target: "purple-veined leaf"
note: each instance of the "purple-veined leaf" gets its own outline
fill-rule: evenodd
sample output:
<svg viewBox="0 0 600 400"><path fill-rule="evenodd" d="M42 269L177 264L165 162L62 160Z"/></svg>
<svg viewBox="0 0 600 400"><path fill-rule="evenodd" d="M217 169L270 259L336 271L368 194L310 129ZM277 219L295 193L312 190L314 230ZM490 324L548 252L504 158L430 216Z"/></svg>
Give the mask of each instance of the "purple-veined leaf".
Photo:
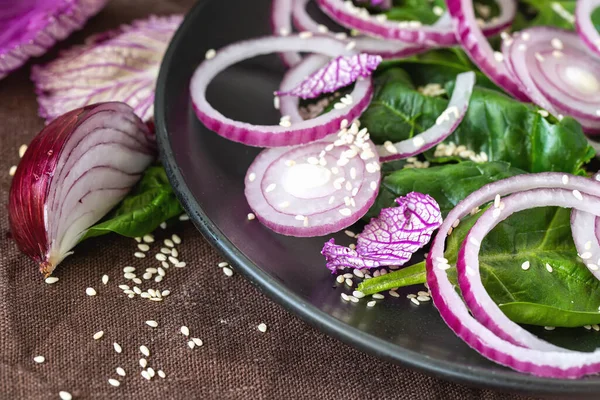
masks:
<svg viewBox="0 0 600 400"><path fill-rule="evenodd" d="M277 96L288 95L297 96L306 99L319 97L322 94L335 92L337 90L351 84L361 77L369 77L372 73L382 61L382 57L378 55L362 54L363 53L350 56L340 56L332 60L326 65L309 76L297 86L289 91L283 92L276 92Z"/></svg>
<svg viewBox="0 0 600 400"><path fill-rule="evenodd" d="M0 0L0 79L24 64L29 58L42 55L58 41L62 40L74 31L83 27L87 20L101 10L108 0Z"/></svg>
<svg viewBox="0 0 600 400"><path fill-rule="evenodd" d="M403 197L396 198L397 207L383 209L377 219L373 218L358 237L356 250L342 246L336 245L333 238L325 244L322 253L326 259L328 268L333 272L339 269L348 268L373 268L392 265L403 265L411 258L412 254L429 242L433 231L441 225L442 219L440 208L436 201L428 195L416 192L412 192Z"/></svg>
<svg viewBox="0 0 600 400"><path fill-rule="evenodd" d="M113 31L103 33L90 37L84 45L75 47L61 54L59 58L43 66L33 66L31 79L35 82L38 95L39 113L48 122L69 111L87 105L107 101L121 101L131 106L139 117L145 121L152 119L155 87L161 61L171 38L183 19L181 15L164 17L151 17L145 20L139 20Z"/></svg>

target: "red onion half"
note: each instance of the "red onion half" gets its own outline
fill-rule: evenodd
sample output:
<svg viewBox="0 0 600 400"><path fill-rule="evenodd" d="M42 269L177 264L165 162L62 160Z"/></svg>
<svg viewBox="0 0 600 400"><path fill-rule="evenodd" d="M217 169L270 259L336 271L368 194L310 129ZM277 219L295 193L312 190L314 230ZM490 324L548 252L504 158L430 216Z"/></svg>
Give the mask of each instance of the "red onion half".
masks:
<svg viewBox="0 0 600 400"><path fill-rule="evenodd" d="M245 59L269 53L287 51L313 52L333 57L341 55L353 55L353 51L346 48L346 43L327 37L304 37L294 35L287 37L268 37L238 42L219 50L214 58L206 60L196 69L190 84L191 97L198 118L210 129L218 134L231 140L254 146L273 147L286 146L305 143L320 139L339 130L342 120L352 121L360 116L367 107L372 97L373 90L372 79L358 79L351 93L352 104L344 105L314 119L293 123L288 120L282 120L279 126L252 125L225 117L211 106L206 99L206 90L209 84L216 75L230 66Z"/></svg>
<svg viewBox="0 0 600 400"><path fill-rule="evenodd" d="M101 103L71 111L56 119L42 130L31 142L16 171L9 194L9 219L11 232L20 250L38 263L43 274L48 276L54 269L70 252L89 227L98 221L120 201L136 183L147 166L155 159L155 145L146 126L134 113L130 107L122 103Z"/></svg>
<svg viewBox="0 0 600 400"><path fill-rule="evenodd" d="M359 130L357 123L353 123L349 128L342 129L338 135L333 135L323 140L300 146L268 149L259 154L248 170L245 180L245 194L250 207L260 222L277 233L301 237L320 236L336 232L358 221L375 201L381 177L378 157L365 129Z"/></svg>
<svg viewBox="0 0 600 400"><path fill-rule="evenodd" d="M451 135L461 122L467 111L470 99L475 83L475 73L471 71L457 75L455 87L451 98L447 107L442 114L438 117L435 125L415 136L397 143L393 143L389 142L383 145L378 145L377 150L383 162L391 161L410 157L423 152L435 146Z"/></svg>
<svg viewBox="0 0 600 400"><path fill-rule="evenodd" d="M593 24L592 17L593 12L600 6L600 0L578 0L576 4L575 15L575 23L577 31L581 39L591 53L597 56L600 56L600 35Z"/></svg>
<svg viewBox="0 0 600 400"><path fill-rule="evenodd" d="M496 224L514 212L532 207L551 205L569 207L596 215L600 207L600 182L586 178L558 173L542 173L517 176L486 185L463 200L449 213L434 240L427 259L427 279L435 306L449 327L470 346L489 359L519 371L547 377L566 378L575 378L600 372L600 350L589 353L571 351L554 346L537 338L507 318L489 298L479 279L477 256L482 239ZM446 271L449 267L444 256L445 241L451 227L459 219L468 215L472 209L493 200L498 196L504 196L512 193L518 193L504 199L487 210L471 230L461 249L457 265L461 292L469 308L465 304L448 278Z"/></svg>

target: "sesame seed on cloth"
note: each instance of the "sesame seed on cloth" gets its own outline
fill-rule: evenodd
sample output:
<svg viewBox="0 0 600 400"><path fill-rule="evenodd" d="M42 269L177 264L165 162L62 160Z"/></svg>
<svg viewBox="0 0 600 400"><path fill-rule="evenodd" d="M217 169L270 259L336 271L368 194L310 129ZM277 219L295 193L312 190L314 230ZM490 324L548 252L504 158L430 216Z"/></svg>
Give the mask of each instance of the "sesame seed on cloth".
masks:
<svg viewBox="0 0 600 400"><path fill-rule="evenodd" d="M372 357L318 331L270 300L240 275L229 279L215 266L224 259L202 237L190 222L176 222L154 232L150 250L144 258L134 258L138 243L132 239L109 235L84 241L53 273L60 281L50 285L45 283L34 264L16 250L13 242L7 239L7 212L4 206L0 208L0 399L57 400L61 391L71 394L73 399L284 399L375 399L380 398L521 400L525 397L478 389L447 382ZM5 206L11 179L7 171L18 162L18 149L45 125L37 115L37 105L30 78L30 68L26 66L0 81L0 178L0 199ZM56 45L50 55L82 42L86 37L153 14L186 13L196 0L111 0L106 7L80 31ZM138 286L145 292L150 288L171 293L160 301L150 301L138 295L129 299L117 285L128 284L133 291L134 283L123 279L123 267L134 266L140 279L147 268L161 266L154 256L174 233L183 240L177 246L179 261L187 263L184 269L171 266L162 282L145 281ZM204 6L212 19L217 20L217 14L229 10L228 19L238 26L267 20L268 13L261 2L235 2L235 13L228 1L210 1ZM157 371L151 382L141 377L140 345L146 345L151 352L147 365ZM387 302L408 307L413 305L403 297L394 300L388 295L366 314L368 318L388 306ZM336 293L334 301L362 316L370 295L358 303L345 303ZM196 38L199 62L210 47L218 49L208 36ZM225 211L242 206L241 200L224 194L221 199ZM430 304L414 307L414 312L429 312L433 319L440 317ZM190 350L186 343L193 338L202 338L203 346ZM85 295L86 287L94 287L99 294L93 298ZM266 334L259 333L257 325L263 321L269 326ZM330 371L344 372L352 384L340 383L341 375ZM191 329L187 338L178 331L183 324ZM148 320L159 321L159 326L153 329L144 323ZM47 360L37 365L32 359L41 354ZM121 355L113 350L114 341L123 346ZM93 335L101 330L105 332L101 340L94 340ZM219 33L215 26L207 26L207 34ZM247 210L242 210L240 224L245 225ZM111 277L105 286L100 282L103 274ZM115 370L120 367L127 372L121 377ZM121 383L118 387L110 385L109 378ZM466 347L457 338L452 344ZM231 99L238 104L243 104L243 99ZM581 329L583 334L596 334Z"/></svg>

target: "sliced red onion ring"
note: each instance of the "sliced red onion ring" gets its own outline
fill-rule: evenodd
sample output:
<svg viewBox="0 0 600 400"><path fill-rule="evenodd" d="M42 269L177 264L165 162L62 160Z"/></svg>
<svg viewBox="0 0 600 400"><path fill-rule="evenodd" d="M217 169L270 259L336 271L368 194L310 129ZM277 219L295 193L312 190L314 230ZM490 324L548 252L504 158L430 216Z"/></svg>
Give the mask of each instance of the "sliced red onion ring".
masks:
<svg viewBox="0 0 600 400"><path fill-rule="evenodd" d="M442 17L436 24L423 26L419 21L387 21L384 14L372 16L365 8L355 6L350 0L318 0L321 9L337 22L348 28L354 29L371 36L402 41L407 43L431 46L452 46L458 42L452 25L449 20ZM501 12L499 16L484 24L484 32L488 35L494 35L505 29L511 24L516 12L516 3L512 0L497 0Z"/></svg>
<svg viewBox="0 0 600 400"><path fill-rule="evenodd" d="M580 256L590 271L596 278L600 279L600 219L594 215L574 209L571 214L571 227L574 243ZM594 177L595 180L600 180L600 174L596 174Z"/></svg>
<svg viewBox="0 0 600 400"><path fill-rule="evenodd" d="M473 193L458 204L448 215L434 240L427 259L428 282L434 303L442 317L451 329L469 345L484 356L498 363L520 371L542 376L561 378L575 378L600 371L600 349L590 353L576 352L565 350L557 351L553 346L535 337L511 321L499 323L495 318L492 324L489 319L482 322L489 324L488 328L470 315L468 310L445 273L449 266L444 257L445 240L450 229L456 220L468 215L473 208L490 201L497 196L535 189L554 189L559 188L557 192L549 191L539 195L552 204L564 201L564 206L573 206L586 212L597 213L600 194L600 183L586 178L556 173L541 173L539 174L520 175L490 184ZM469 239L472 245L478 247L488 228L472 231L477 234L476 240ZM534 200L525 195L525 207ZM472 274L465 266L464 271L467 276ZM478 298L482 293L474 292L474 297ZM535 348L525 348L513 343ZM490 215L494 218L493 208ZM503 211L508 213L506 206ZM507 341L503 337L512 339Z"/></svg>
<svg viewBox="0 0 600 400"><path fill-rule="evenodd" d="M575 23L576 29L582 41L587 47L588 51L597 56L600 56L600 35L595 27L591 18L593 13L600 5L600 0L578 0L576 4L575 15Z"/></svg>
<svg viewBox="0 0 600 400"><path fill-rule="evenodd" d="M331 56L354 54L341 42L329 37L309 38L302 38L298 36L288 37L269 37L239 42L228 46L219 51L214 58L204 61L196 70L192 78L190 86L191 96L197 116L207 127L222 136L248 145L270 147L286 146L305 143L320 139L339 130L342 120L352 121L359 117L368 105L372 97L373 87L371 79L358 79L351 93L353 104L344 104L325 114L313 119L293 124L288 120L282 122L281 126L252 125L225 117L211 106L206 99L206 90L208 85L216 75L230 66L245 59L274 52L291 51L314 52Z"/></svg>
<svg viewBox="0 0 600 400"><path fill-rule="evenodd" d="M263 150L249 168L245 180L245 194L250 207L262 223L277 233L300 237L319 236L336 232L358 221L375 201L381 177L378 160L373 143L369 139L365 129L359 131L358 124L354 123L348 129L344 129L337 135L332 135L323 140L300 146Z"/></svg>
<svg viewBox="0 0 600 400"><path fill-rule="evenodd" d="M107 0L18 0L3 3L0 7L0 79L21 66L30 58L42 55L57 42L64 39L74 31L81 29L88 19L98 13L106 5Z"/></svg>
<svg viewBox="0 0 600 400"><path fill-rule="evenodd" d="M395 40L383 40L376 38L365 36L361 36L350 39L349 43L354 42L354 45L350 44L348 46L355 46L355 49L361 52L380 55L384 59L402 58L417 54L430 49L428 46L419 46ZM345 32L332 33L325 25L319 24L313 20L306 10L307 4L312 0L294 0L292 14L294 23L298 29L323 35L330 35L342 40L347 38Z"/></svg>
<svg viewBox="0 0 600 400"><path fill-rule="evenodd" d="M271 27L274 36L287 36L293 33L292 24L292 8L294 0L272 0L271 17ZM301 61L302 58L299 52L282 52L280 55L282 60L286 66L290 67L295 65Z"/></svg>
<svg viewBox="0 0 600 400"><path fill-rule="evenodd" d="M444 111L438 118L435 125L415 136L411 138L395 143L388 142L383 145L378 145L377 150L382 162L386 162L410 157L423 152L435 146L451 135L461 122L467 111L470 99L475 82L475 73L471 71L457 75L455 87L447 108Z"/></svg>
<svg viewBox="0 0 600 400"><path fill-rule="evenodd" d="M478 25L474 12L472 0L446 0L448 10L453 20L456 27L456 35L458 40L474 63L493 81L507 92L522 101L528 101L528 97L523 91L518 81L513 77L511 72L505 64L501 53L495 53L487 41ZM516 5L512 1L506 4L507 7Z"/></svg>

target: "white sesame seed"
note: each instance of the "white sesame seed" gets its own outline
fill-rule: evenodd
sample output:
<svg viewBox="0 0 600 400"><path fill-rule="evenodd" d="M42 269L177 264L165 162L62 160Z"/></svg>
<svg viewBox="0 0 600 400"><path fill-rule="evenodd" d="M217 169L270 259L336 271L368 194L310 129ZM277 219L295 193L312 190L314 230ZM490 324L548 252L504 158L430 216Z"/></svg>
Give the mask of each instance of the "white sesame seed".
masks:
<svg viewBox="0 0 600 400"><path fill-rule="evenodd" d="M591 325L584 325L584 328L587 330L591 330L592 329Z"/></svg>
<svg viewBox="0 0 600 400"><path fill-rule="evenodd" d="M228 267L224 267L223 270L223 272L226 276L231 277L233 274L233 270Z"/></svg>
<svg viewBox="0 0 600 400"><path fill-rule="evenodd" d="M541 116L545 118L549 116L549 115L548 111L541 109L537 111Z"/></svg>
<svg viewBox="0 0 600 400"><path fill-rule="evenodd" d="M364 278L364 274L361 270L357 269L354 269L353 272L353 274L359 278Z"/></svg>
<svg viewBox="0 0 600 400"><path fill-rule="evenodd" d="M157 271L159 275L160 276L164 276L166 275L165 270L161 267L160 266L157 270Z"/></svg>
<svg viewBox="0 0 600 400"><path fill-rule="evenodd" d="M59 398L62 400L72 400L72 396L69 392L65 391L59 391Z"/></svg>
<svg viewBox="0 0 600 400"><path fill-rule="evenodd" d="M524 270L528 270L530 267L530 262L528 261L526 261L522 263L521 268Z"/></svg>
<svg viewBox="0 0 600 400"><path fill-rule="evenodd" d="M153 235L149 234L145 235L144 234L143 238L142 238L145 243L152 243L154 242L154 238Z"/></svg>
<svg viewBox="0 0 600 400"><path fill-rule="evenodd" d="M567 185L569 181L569 179L568 175L563 175L562 178L562 183L565 185Z"/></svg>
<svg viewBox="0 0 600 400"><path fill-rule="evenodd" d="M136 270L135 268L131 266L126 266L128 267L123 268L123 272L126 273L130 273L135 271Z"/></svg>
<svg viewBox="0 0 600 400"><path fill-rule="evenodd" d="M164 290L161 292L161 296L165 297L169 295L170 295L171 292L168 290Z"/></svg>
<svg viewBox="0 0 600 400"><path fill-rule="evenodd" d="M124 369L120 367L117 367L116 370L116 372L118 375L123 377L126 376L126 373Z"/></svg>
<svg viewBox="0 0 600 400"><path fill-rule="evenodd" d="M592 242L591 241L587 241L584 245L584 247L586 250L590 250L592 245Z"/></svg>
<svg viewBox="0 0 600 400"><path fill-rule="evenodd" d="M144 252L149 251L150 247L148 244L141 243L139 244L138 245L138 249Z"/></svg>
<svg viewBox="0 0 600 400"><path fill-rule="evenodd" d="M160 228L164 230L165 229L167 228L167 224L166 222L162 222L159 226L160 226ZM187 219L182 219L182 216L181 216L178 218L182 221L190 219L189 218L189 215Z"/></svg>
<svg viewBox="0 0 600 400"><path fill-rule="evenodd" d="M588 259L592 257L592 253L588 252L584 252L584 253L580 255L580 258L586 260L584 259Z"/></svg>
<svg viewBox="0 0 600 400"><path fill-rule="evenodd" d="M194 349L195 345L195 343L191 340L190 339L187 343L189 348L192 349Z"/></svg>
<svg viewBox="0 0 600 400"><path fill-rule="evenodd" d="M576 190L573 190L572 195L573 193L573 195L576 199L581 201L582 199L583 201L583 197L580 191Z"/></svg>
<svg viewBox="0 0 600 400"><path fill-rule="evenodd" d="M593 271L597 271L599 268L597 264L589 263L590 264L586 264L589 269Z"/></svg>
<svg viewBox="0 0 600 400"><path fill-rule="evenodd" d="M156 259L160 261L166 261L167 259L167 257L163 254L159 253L158 252L155 256Z"/></svg>
<svg viewBox="0 0 600 400"><path fill-rule="evenodd" d="M144 322L146 323L146 324L151 327L156 328L158 326L158 322L157 322L153 320L148 320Z"/></svg>
<svg viewBox="0 0 600 400"><path fill-rule="evenodd" d="M93 339L96 340L98 340L102 338L104 334L104 332L103 331L99 331L97 332L93 335Z"/></svg>
<svg viewBox="0 0 600 400"><path fill-rule="evenodd" d="M553 38L551 41L551 46L558 50L562 50L564 46L561 40L557 38Z"/></svg>
<svg viewBox="0 0 600 400"><path fill-rule="evenodd" d="M422 300L422 302L426 302L431 300L430 296L425 295L427 296L419 295L421 296L417 296L416 299L421 302Z"/></svg>
<svg viewBox="0 0 600 400"><path fill-rule="evenodd" d="M59 278L57 277L49 277L45 279L45 283L49 284L53 284L59 281Z"/></svg>
<svg viewBox="0 0 600 400"><path fill-rule="evenodd" d="M148 367L147 370L148 374L151 378L155 376L155 372L153 368L152 367Z"/></svg>
<svg viewBox="0 0 600 400"><path fill-rule="evenodd" d="M269 184L265 190L266 193L272 192L276 188L276 184L275 183L271 183L270 186Z"/></svg>
<svg viewBox="0 0 600 400"><path fill-rule="evenodd" d="M367 307L374 307L376 305L376 301L372 300L374 301L371 301L367 302Z"/></svg>
<svg viewBox="0 0 600 400"><path fill-rule="evenodd" d="M593 324L592 326L593 330L598 331L600 331L600 326L597 324Z"/></svg>
<svg viewBox="0 0 600 400"><path fill-rule="evenodd" d="M166 379L166 374L163 372L165 371L159 370L158 369L157 374L159 377L164 379L165 377Z"/></svg>
<svg viewBox="0 0 600 400"><path fill-rule="evenodd" d="M353 291L353 296L359 299L365 297L365 294L363 292L359 291Z"/></svg>
<svg viewBox="0 0 600 400"><path fill-rule="evenodd" d="M128 280L132 280L132 279L136 278L136 274L129 272L123 275L124 278Z"/></svg>
<svg viewBox="0 0 600 400"><path fill-rule="evenodd" d="M344 209L340 209L339 212L341 214L344 216L350 216L351 214L351 210L348 208L342 208Z"/></svg>
<svg viewBox="0 0 600 400"><path fill-rule="evenodd" d="M141 345L139 349L142 354L147 357L151 356L150 355L150 352L148 348L144 345Z"/></svg>
<svg viewBox="0 0 600 400"><path fill-rule="evenodd" d="M147 380L151 380L151 376L149 374L146 370L144 370L141 372L141 376Z"/></svg>
<svg viewBox="0 0 600 400"><path fill-rule="evenodd" d="M173 252L172 251L171 249L166 247L162 247L160 250L161 253L167 255L169 255Z"/></svg>
<svg viewBox="0 0 600 400"><path fill-rule="evenodd" d="M392 290L391 289L388 293L393 297L399 298L400 296L396 291Z"/></svg>
<svg viewBox="0 0 600 400"><path fill-rule="evenodd" d="M37 356L33 358L34 362L40 364L44 362L45 362L45 357L43 356Z"/></svg>
<svg viewBox="0 0 600 400"><path fill-rule="evenodd" d="M183 215L180 215L178 219L181 221L188 221L189 219L189 215L185 214L181 214ZM166 222L165 224L165 229L166 227Z"/></svg>
<svg viewBox="0 0 600 400"><path fill-rule="evenodd" d="M556 328L552 326L544 326L544 329L550 331L554 330Z"/></svg>
<svg viewBox="0 0 600 400"><path fill-rule="evenodd" d="M209 49L205 54L205 59L209 60L215 57L216 55L216 51L213 49Z"/></svg>
<svg viewBox="0 0 600 400"><path fill-rule="evenodd" d="M191 339L196 346L199 347L203 345L203 341L199 338L193 338Z"/></svg>
<svg viewBox="0 0 600 400"><path fill-rule="evenodd" d="M343 284L345 280L343 276L344 275L338 275L336 279L336 282L340 284Z"/></svg>
<svg viewBox="0 0 600 400"><path fill-rule="evenodd" d="M180 328L180 332L185 336L189 336L189 328L187 326L183 326Z"/></svg>
<svg viewBox="0 0 600 400"><path fill-rule="evenodd" d="M90 287L86 288L86 291L85 291L88 296L95 296L97 294L95 290L96 289L94 289Z"/></svg>
<svg viewBox="0 0 600 400"><path fill-rule="evenodd" d="M180 268L182 268L186 266L186 262L181 261L175 265L175 267Z"/></svg>
<svg viewBox="0 0 600 400"><path fill-rule="evenodd" d="M122 352L122 348L118 343L114 342L113 345L114 350L118 353L121 353Z"/></svg>
<svg viewBox="0 0 600 400"><path fill-rule="evenodd" d="M144 258L147 256L142 252L135 252L134 255L137 258Z"/></svg>
<svg viewBox="0 0 600 400"><path fill-rule="evenodd" d="M351 295L347 297L349 298L349 300L354 303L358 303L359 301L359 299Z"/></svg>
<svg viewBox="0 0 600 400"><path fill-rule="evenodd" d="M497 51L495 51L493 55L495 60L500 63L504 61L504 57L502 53Z"/></svg>
<svg viewBox="0 0 600 400"><path fill-rule="evenodd" d="M345 293L341 293L340 295L343 300L346 301L350 301L349 296Z"/></svg>
<svg viewBox="0 0 600 400"><path fill-rule="evenodd" d="M384 299L384 296L383 295L379 293L376 293L372 295L372 298L382 300L380 299Z"/></svg>
<svg viewBox="0 0 600 400"><path fill-rule="evenodd" d="M418 299L416 298L411 298L410 301L416 305L420 305L420 303Z"/></svg>
<svg viewBox="0 0 600 400"><path fill-rule="evenodd" d="M501 196L498 194L496 194L494 201L494 206L495 208L499 208L501 200Z"/></svg>
<svg viewBox="0 0 600 400"><path fill-rule="evenodd" d="M145 368L147 367L147 360L145 358L141 358L139 361L139 363L140 367Z"/></svg>
<svg viewBox="0 0 600 400"><path fill-rule="evenodd" d="M546 268L548 272L553 272L553 268L547 263L545 264L545 268Z"/></svg>
<svg viewBox="0 0 600 400"><path fill-rule="evenodd" d="M122 290L128 290L131 288L127 285L121 284L123 285L119 285L119 288Z"/></svg>
<svg viewBox="0 0 600 400"><path fill-rule="evenodd" d="M167 238L168 239L164 239L164 244L168 247L173 248L175 246L173 241L172 240Z"/></svg>
<svg viewBox="0 0 600 400"><path fill-rule="evenodd" d="M15 165L11 166L9 170L9 174L10 176L14 176L16 172L17 168L17 167L18 166Z"/></svg>
<svg viewBox="0 0 600 400"><path fill-rule="evenodd" d="M24 155L28 147L26 144L22 144L19 148L18 153L19 154L19 158L22 158Z"/></svg>
<svg viewBox="0 0 600 400"><path fill-rule="evenodd" d="M351 287L353 286L353 282L352 279L348 278L345 281L345 283L346 285Z"/></svg>

